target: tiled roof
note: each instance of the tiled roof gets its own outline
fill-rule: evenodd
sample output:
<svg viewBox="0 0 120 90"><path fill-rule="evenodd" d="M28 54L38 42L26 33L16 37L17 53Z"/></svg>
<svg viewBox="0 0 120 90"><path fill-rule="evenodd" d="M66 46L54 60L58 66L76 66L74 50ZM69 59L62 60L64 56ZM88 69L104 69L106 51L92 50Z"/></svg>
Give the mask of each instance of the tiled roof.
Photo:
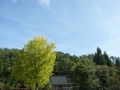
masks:
<svg viewBox="0 0 120 90"><path fill-rule="evenodd" d="M69 84L69 83L66 76L52 76L51 79L51 84Z"/></svg>

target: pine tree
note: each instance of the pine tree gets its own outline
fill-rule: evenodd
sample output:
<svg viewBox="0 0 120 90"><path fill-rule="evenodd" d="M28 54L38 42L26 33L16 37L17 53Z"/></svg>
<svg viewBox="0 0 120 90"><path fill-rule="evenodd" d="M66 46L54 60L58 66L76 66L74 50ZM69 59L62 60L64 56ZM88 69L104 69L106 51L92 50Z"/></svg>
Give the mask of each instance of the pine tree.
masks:
<svg viewBox="0 0 120 90"><path fill-rule="evenodd" d="M93 59L94 62L98 65L106 65L106 62L104 56L103 57L102 52L100 48L98 46L97 51L94 56Z"/></svg>
<svg viewBox="0 0 120 90"><path fill-rule="evenodd" d="M112 66L112 63L106 52L104 52L103 56L104 56L107 66Z"/></svg>

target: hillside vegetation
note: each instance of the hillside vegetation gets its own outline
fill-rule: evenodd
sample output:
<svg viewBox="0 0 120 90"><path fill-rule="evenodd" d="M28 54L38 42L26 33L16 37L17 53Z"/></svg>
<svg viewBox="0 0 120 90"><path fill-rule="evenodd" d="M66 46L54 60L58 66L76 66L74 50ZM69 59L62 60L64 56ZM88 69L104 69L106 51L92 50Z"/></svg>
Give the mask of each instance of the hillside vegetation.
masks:
<svg viewBox="0 0 120 90"><path fill-rule="evenodd" d="M99 47L97 47L97 49L95 53L86 55L79 56L73 55L68 54L70 53L65 53L60 51L56 51L56 58L53 73L53 75L67 75L70 77L71 81L77 85L80 85L80 90L118 90L120 86L120 58L118 57L112 56L108 56L108 54L104 51L103 53ZM5 88L13 88L17 87L21 84L23 84L23 81L21 80L17 80L14 76L12 72L12 67L16 64L15 62L19 55L21 51L20 49L14 49L16 48L11 49L7 48L0 48L0 81L2 84L0 82L0 85L2 85L4 84L4 89L5 90L9 90ZM48 71L50 70L48 69L47 69ZM20 70L19 72L21 72Z"/></svg>

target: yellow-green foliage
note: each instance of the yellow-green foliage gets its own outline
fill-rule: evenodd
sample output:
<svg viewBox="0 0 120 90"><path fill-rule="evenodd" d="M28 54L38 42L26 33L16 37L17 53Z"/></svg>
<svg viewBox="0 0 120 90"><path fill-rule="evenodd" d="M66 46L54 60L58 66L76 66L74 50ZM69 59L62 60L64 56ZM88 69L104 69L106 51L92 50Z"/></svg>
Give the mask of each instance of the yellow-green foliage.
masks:
<svg viewBox="0 0 120 90"><path fill-rule="evenodd" d="M56 44L52 43L48 44L47 38L46 40L44 37L37 37L35 38L34 39L29 41L24 47L21 51L18 59L16 59L16 64L13 68L13 74L16 78L16 79L24 81L25 84L34 89L37 81L38 85L38 86L42 88L43 87L49 82L49 79L52 73L54 66L54 64L56 56L54 51L55 45Z"/></svg>

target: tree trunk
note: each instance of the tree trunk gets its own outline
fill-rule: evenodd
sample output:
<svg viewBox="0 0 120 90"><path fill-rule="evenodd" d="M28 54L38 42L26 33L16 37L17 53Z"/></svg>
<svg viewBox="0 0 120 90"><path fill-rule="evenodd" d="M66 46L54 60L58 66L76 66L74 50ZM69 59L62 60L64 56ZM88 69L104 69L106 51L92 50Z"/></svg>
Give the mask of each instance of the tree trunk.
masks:
<svg viewBox="0 0 120 90"><path fill-rule="evenodd" d="M38 83L36 81L36 85L35 90L39 90L38 87Z"/></svg>

